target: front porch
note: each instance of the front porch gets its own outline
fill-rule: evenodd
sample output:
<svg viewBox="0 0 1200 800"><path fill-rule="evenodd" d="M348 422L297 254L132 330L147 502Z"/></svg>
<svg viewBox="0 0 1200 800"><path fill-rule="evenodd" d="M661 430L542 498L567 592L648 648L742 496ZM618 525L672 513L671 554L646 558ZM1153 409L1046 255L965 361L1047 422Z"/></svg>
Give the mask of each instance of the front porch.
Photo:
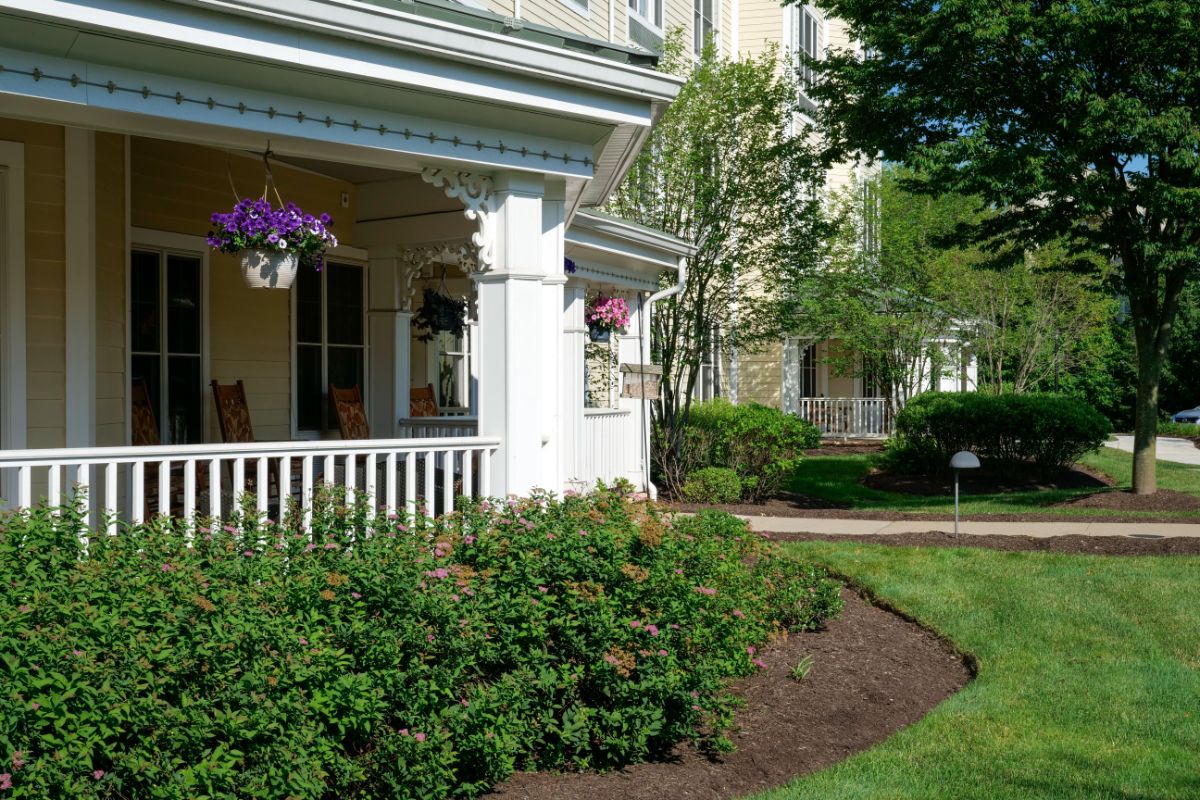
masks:
<svg viewBox="0 0 1200 800"><path fill-rule="evenodd" d="M623 477L645 487L643 401L616 396L608 407L585 411L583 306L597 292L625 297L634 310L629 328L613 340L614 365L646 359L641 303L688 247L588 221L580 206L601 202L677 83L642 68L382 10L362 10L404 50L430 26L465 46L419 57L389 99L389 52L356 51L357 69L324 76L321 92L288 99L287 114L269 87L289 69L266 48L236 76L242 85L205 85L228 43L208 34L216 21L269 41L272 26L214 10L179 12L158 3L133 4L122 17L119 38L100 13L65 21L106 46L56 56L19 50L0 33L0 89L14 115L0 120L0 206L5 216L0 266L0 407L0 499L9 506L64 501L78 485L97 518L140 520L148 513L227 515L247 490L260 512L308 503L321 483L364 494L378 512L453 510L457 497L502 496L542 488L557 492ZM204 242L212 212L228 210L236 196L257 196L264 181L262 151L270 147L270 176L287 201L334 216L339 243L320 272L301 270L291 291L246 288L233 256L211 251ZM425 92L475 46L536 51L543 70L514 95L505 72L522 67L519 58L459 76L458 90ZM252 439L225 442L209 388L243 382ZM329 386L361 391L366 436L342 439L329 395ZM446 331L418 327L427 291L463 304L461 327ZM144 386L152 407L156 445L138 439L133 387ZM117 68L95 61L97 53L120 52L145 22L149 38ZM503 129L470 122L487 97L504 106ZM148 33L164 14L191 33L169 43ZM315 62L343 46L315 35L304 42ZM27 43L43 23L0 2L0 13L19 15ZM413 107L427 115L416 119L380 109ZM590 79L598 68L615 80L603 89ZM430 394L418 410L412 399L428 387ZM154 88L129 96L131 81ZM186 79L159 70L170 62ZM588 74L586 88L568 74Z"/></svg>

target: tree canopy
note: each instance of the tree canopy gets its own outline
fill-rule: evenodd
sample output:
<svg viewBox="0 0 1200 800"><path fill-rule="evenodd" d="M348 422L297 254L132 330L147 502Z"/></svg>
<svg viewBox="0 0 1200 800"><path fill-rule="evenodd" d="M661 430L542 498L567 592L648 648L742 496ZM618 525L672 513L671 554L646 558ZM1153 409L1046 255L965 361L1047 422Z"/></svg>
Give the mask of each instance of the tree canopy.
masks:
<svg viewBox="0 0 1200 800"><path fill-rule="evenodd" d="M977 195L997 211L968 231L980 241L1031 246L1062 240L1071 252L1098 252L1120 267L1109 275L1114 289L1128 298L1138 362L1138 390L1135 411L1134 488L1141 493L1155 490L1154 440L1161 369L1182 290L1200 268L1200 96L1200 0L1012 0L818 0L824 11L845 21L860 50L837 50L811 64L817 78L810 92L817 100L827 159L834 160L860 154L906 163L927 175L926 190Z"/></svg>

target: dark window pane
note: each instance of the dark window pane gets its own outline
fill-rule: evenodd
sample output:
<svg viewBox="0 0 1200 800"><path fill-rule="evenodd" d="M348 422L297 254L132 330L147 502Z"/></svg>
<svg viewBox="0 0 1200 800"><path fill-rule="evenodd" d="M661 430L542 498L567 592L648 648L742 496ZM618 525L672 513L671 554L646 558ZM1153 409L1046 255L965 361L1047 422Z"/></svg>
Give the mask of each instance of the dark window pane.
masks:
<svg viewBox="0 0 1200 800"><path fill-rule="evenodd" d="M132 355L131 360L131 384L140 379L146 383L155 419L159 429L161 438L163 417L161 408L160 377L160 357L156 355Z"/></svg>
<svg viewBox="0 0 1200 800"><path fill-rule="evenodd" d="M321 343L321 274L310 268L300 268L295 281L296 291L296 319L297 341L316 344Z"/></svg>
<svg viewBox="0 0 1200 800"><path fill-rule="evenodd" d="M327 351L327 357L329 382L339 388L348 388L358 385L365 395L365 386L363 386L363 352L362 348L340 347L330 346ZM328 419L331 428L336 426L336 416L331 407Z"/></svg>
<svg viewBox="0 0 1200 800"><path fill-rule="evenodd" d="M297 388L297 429L310 431L321 429L321 404L324 393L321 377L321 347L312 345L298 345L296 350L297 356L296 378Z"/></svg>
<svg viewBox="0 0 1200 800"><path fill-rule="evenodd" d="M173 356L168 358L167 417L164 421L166 428L165 443L181 444L200 443L203 439L201 405L201 359L193 356Z"/></svg>
<svg viewBox="0 0 1200 800"><path fill-rule="evenodd" d="M201 354L201 278L200 259L176 255L167 255L167 306L168 352L179 354Z"/></svg>
<svg viewBox="0 0 1200 800"><path fill-rule="evenodd" d="M355 345L363 345L363 270L359 267L331 263L326 266L327 274L328 309L327 315L328 344Z"/></svg>
<svg viewBox="0 0 1200 800"><path fill-rule="evenodd" d="M159 326L159 257L158 253L134 251L131 255L130 290L131 298L131 347L134 352L158 352L160 347Z"/></svg>

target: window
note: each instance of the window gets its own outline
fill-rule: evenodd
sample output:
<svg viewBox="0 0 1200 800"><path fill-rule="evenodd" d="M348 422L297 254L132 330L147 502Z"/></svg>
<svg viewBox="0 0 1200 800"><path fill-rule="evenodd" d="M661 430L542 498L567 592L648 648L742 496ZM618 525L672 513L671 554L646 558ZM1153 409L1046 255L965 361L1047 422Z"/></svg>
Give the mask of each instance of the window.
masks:
<svg viewBox="0 0 1200 800"><path fill-rule="evenodd" d="M820 38L821 28L821 21L815 10L808 6L793 6L791 16L790 47L798 59L802 55L814 60L818 59L822 51ZM803 91L813 84L814 75L811 66L801 62L799 72Z"/></svg>
<svg viewBox="0 0 1200 800"><path fill-rule="evenodd" d="M882 396L882 392L878 375L877 365L874 361L864 358L861 382L861 396L864 398L878 398Z"/></svg>
<svg viewBox="0 0 1200 800"><path fill-rule="evenodd" d="M806 398L819 397L817 382L817 348L815 343L800 348L799 373L799 397Z"/></svg>
<svg viewBox="0 0 1200 800"><path fill-rule="evenodd" d="M716 32L714 0L694 0L694 51L697 56L701 55L705 47Z"/></svg>
<svg viewBox="0 0 1200 800"><path fill-rule="evenodd" d="M148 389L161 440L165 445L203 442L203 358L202 257L196 254L137 248L130 255L130 326L131 379L144 381Z"/></svg>
<svg viewBox="0 0 1200 800"><path fill-rule="evenodd" d="M702 352L699 370L694 390L694 399L701 402L708 401L720 396L720 379L719 368L720 364L718 335L715 327L706 338Z"/></svg>
<svg viewBox="0 0 1200 800"><path fill-rule="evenodd" d="M330 382L340 388L360 387L365 397L365 277L363 266L328 261L320 272L307 268L299 269L295 284L295 335L294 406L297 432L311 435L337 429L337 417L327 397Z"/></svg>
<svg viewBox="0 0 1200 800"><path fill-rule="evenodd" d="M662 28L662 20L661 11L662 9L661 0L628 0L629 9L643 21L659 28Z"/></svg>
<svg viewBox="0 0 1200 800"><path fill-rule="evenodd" d="M439 409L455 413L469 413L471 407L470 354L470 326L464 326L463 335L457 337L446 331L439 332L430 345L430 360L429 382L434 385Z"/></svg>

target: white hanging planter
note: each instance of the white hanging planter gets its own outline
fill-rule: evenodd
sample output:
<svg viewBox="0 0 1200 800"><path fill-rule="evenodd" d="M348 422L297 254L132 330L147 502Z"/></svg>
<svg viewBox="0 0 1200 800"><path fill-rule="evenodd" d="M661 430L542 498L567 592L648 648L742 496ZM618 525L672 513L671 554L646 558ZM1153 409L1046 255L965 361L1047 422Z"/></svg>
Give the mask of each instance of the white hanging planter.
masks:
<svg viewBox="0 0 1200 800"><path fill-rule="evenodd" d="M249 288L290 289L294 281L299 265L299 255L293 251L253 249L241 251L241 268L244 281Z"/></svg>

